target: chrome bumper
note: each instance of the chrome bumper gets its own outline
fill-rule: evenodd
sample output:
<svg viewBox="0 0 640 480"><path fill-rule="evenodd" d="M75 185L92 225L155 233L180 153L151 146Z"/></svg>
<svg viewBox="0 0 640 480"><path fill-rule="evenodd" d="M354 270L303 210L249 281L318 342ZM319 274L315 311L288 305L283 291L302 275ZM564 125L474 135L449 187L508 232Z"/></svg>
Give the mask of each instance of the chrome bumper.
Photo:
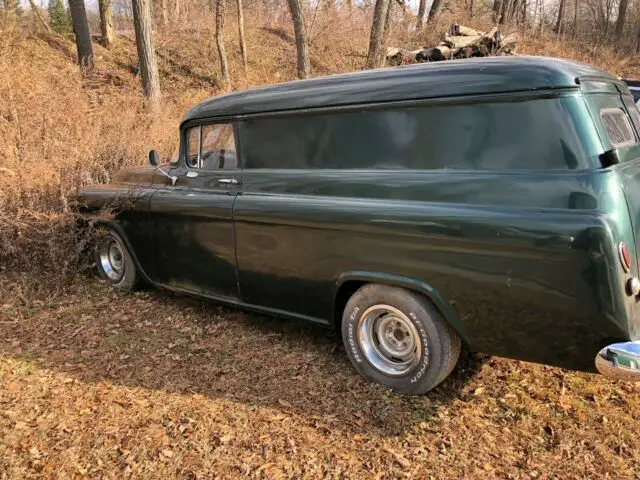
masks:
<svg viewBox="0 0 640 480"><path fill-rule="evenodd" d="M604 375L611 378L630 381L640 381L640 341L631 341L627 342L613 344L606 347L601 350L596 357L595 362L596 367L599 372Z"/></svg>

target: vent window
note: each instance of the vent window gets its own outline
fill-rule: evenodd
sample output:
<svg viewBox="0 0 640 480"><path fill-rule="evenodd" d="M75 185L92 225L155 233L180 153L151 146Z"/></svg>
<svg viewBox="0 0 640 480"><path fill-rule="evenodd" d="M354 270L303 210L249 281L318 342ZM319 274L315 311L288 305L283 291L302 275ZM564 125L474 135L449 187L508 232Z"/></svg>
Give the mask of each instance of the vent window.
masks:
<svg viewBox="0 0 640 480"><path fill-rule="evenodd" d="M617 148L630 146L636 143L636 141L631 124L627 115L621 108L605 108L600 111L600 114L603 126L613 147Z"/></svg>

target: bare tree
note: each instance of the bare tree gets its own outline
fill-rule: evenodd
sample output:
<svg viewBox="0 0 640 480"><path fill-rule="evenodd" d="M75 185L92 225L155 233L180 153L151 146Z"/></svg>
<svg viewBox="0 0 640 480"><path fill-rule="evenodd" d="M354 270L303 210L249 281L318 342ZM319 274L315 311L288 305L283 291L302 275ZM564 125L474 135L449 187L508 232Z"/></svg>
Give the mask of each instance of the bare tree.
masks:
<svg viewBox="0 0 640 480"><path fill-rule="evenodd" d="M310 70L310 66L308 52L308 40L299 0L288 0L289 9L293 21L297 53L297 72L299 78L303 79L308 77Z"/></svg>
<svg viewBox="0 0 640 480"><path fill-rule="evenodd" d="M370 38L369 49L366 64L366 68L374 68L377 66L378 60L381 54L384 29L384 25L386 18L387 12L389 8L390 0L376 0Z"/></svg>
<svg viewBox="0 0 640 480"><path fill-rule="evenodd" d="M215 38L221 65L221 78L225 89L229 89L229 71L223 36L224 30L225 4L225 0L216 0L216 25Z"/></svg>
<svg viewBox="0 0 640 480"><path fill-rule="evenodd" d="M114 40L114 32L112 12L111 4L110 0L99 0L98 4L99 8L100 20L101 34L103 43L106 48L110 48L113 44Z"/></svg>
<svg viewBox="0 0 640 480"><path fill-rule="evenodd" d="M555 32L560 33L564 19L565 10L566 4L566 0L560 0L557 19L555 27Z"/></svg>
<svg viewBox="0 0 640 480"><path fill-rule="evenodd" d="M29 3L32 10L39 24L49 33L53 33L53 31L50 26L46 23L41 14L37 6L35 5L34 0L29 0Z"/></svg>
<svg viewBox="0 0 640 480"><path fill-rule="evenodd" d="M159 104L161 93L156 59L153 42L151 10L150 0L132 0L134 26L135 30L137 50L139 61L144 95L149 99L150 105L154 108Z"/></svg>
<svg viewBox="0 0 640 480"><path fill-rule="evenodd" d="M615 37L617 42L621 42L623 36L628 4L628 0L620 0L619 5L618 13L618 17L616 22L615 33Z"/></svg>
<svg viewBox="0 0 640 480"><path fill-rule="evenodd" d="M379 50L379 55L377 61L377 66L383 66L384 64L386 50L390 29L391 19L393 11L394 2L393 0L389 0L389 2L386 13L381 44L381 48Z"/></svg>
<svg viewBox="0 0 640 480"><path fill-rule="evenodd" d="M499 23L504 24L510 22L511 18L511 13L513 8L513 4L514 0L503 0L501 4L501 9Z"/></svg>
<svg viewBox="0 0 640 480"><path fill-rule="evenodd" d="M443 4L443 0L433 0L433 2L430 9L428 17L428 22L431 22L439 13L441 9Z"/></svg>
<svg viewBox="0 0 640 480"><path fill-rule="evenodd" d="M19 3L18 0L4 0L3 3L3 18L5 26L14 26L17 22L17 11Z"/></svg>
<svg viewBox="0 0 640 480"><path fill-rule="evenodd" d="M167 0L162 0L161 7L162 13L163 25L166 27L168 24L168 11Z"/></svg>
<svg viewBox="0 0 640 480"><path fill-rule="evenodd" d="M498 23L501 19L502 10L503 4L503 0L494 0L493 7L493 12L494 22Z"/></svg>
<svg viewBox="0 0 640 480"><path fill-rule="evenodd" d="M84 68L89 70L94 67L94 58L91 39L84 2L83 0L69 0L69 6L76 43L78 58L78 63Z"/></svg>
<svg viewBox="0 0 640 480"><path fill-rule="evenodd" d="M247 73L247 54L245 38L244 31L244 20L243 11L242 0L236 0L237 9L238 27L240 44L240 48L242 57L245 74Z"/></svg>
<svg viewBox="0 0 640 480"><path fill-rule="evenodd" d="M419 5L416 24L416 28L417 30L421 30L423 25L424 17L426 6L426 0L420 0Z"/></svg>

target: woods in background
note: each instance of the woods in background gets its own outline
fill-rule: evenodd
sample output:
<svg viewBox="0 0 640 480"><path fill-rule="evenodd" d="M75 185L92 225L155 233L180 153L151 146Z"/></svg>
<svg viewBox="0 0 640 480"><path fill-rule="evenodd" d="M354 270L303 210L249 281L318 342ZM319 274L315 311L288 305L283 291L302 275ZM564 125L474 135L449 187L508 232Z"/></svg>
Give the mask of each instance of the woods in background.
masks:
<svg viewBox="0 0 640 480"><path fill-rule="evenodd" d="M197 18L199 12L212 12L214 36L206 40L214 43L219 67L219 87L225 90L233 88L226 45L231 35L225 31L225 18L234 15L237 27L232 36L239 45L243 71L235 73L247 75L252 63L244 33L244 9L253 18L258 15L265 28L289 30L296 49L295 63L298 78L306 78L312 75L310 56L314 50L314 35L318 35L318 19L323 18L324 28L332 22L353 22L355 17L368 22L368 48L362 62L362 68L375 68L384 65L389 36L393 33L400 47L420 47L419 42L439 16L446 14L459 21L475 18L487 23L527 31L528 35L537 34L555 35L558 41L580 41L597 48L603 45L615 45L616 53L623 55L637 55L640 44L640 0L419 0L411 4L404 0L247 0L233 0L236 4L227 10L226 0L99 0L97 4L99 16L99 37L103 46L109 48L117 41L114 19L135 32L143 91L153 105L160 100L160 88L153 42L153 28L169 29L189 28L190 19ZM74 34L79 65L89 71L95 63L85 0L68 0L68 10L63 0L50 0L44 13L32 2L32 9L50 32L62 35ZM23 12L17 0L2 0L0 14L3 30L19 24Z"/></svg>

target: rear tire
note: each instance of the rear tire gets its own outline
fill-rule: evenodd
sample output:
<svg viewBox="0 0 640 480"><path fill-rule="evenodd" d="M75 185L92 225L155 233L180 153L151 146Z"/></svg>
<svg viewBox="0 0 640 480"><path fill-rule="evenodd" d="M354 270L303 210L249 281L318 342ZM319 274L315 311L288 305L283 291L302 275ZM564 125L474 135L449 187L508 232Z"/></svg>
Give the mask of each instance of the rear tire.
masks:
<svg viewBox="0 0 640 480"><path fill-rule="evenodd" d="M460 337L448 324L432 303L423 295L401 288L376 284L367 284L359 289L348 301L343 313L342 334L347 353L356 370L364 377L401 393L416 395L423 394L436 387L451 373L459 357L461 346Z"/></svg>
<svg viewBox="0 0 640 480"><path fill-rule="evenodd" d="M121 292L130 292L139 286L140 281L136 266L124 242L118 233L111 229L107 229L99 235L95 252L95 259L99 276L103 279L108 281L115 289Z"/></svg>

